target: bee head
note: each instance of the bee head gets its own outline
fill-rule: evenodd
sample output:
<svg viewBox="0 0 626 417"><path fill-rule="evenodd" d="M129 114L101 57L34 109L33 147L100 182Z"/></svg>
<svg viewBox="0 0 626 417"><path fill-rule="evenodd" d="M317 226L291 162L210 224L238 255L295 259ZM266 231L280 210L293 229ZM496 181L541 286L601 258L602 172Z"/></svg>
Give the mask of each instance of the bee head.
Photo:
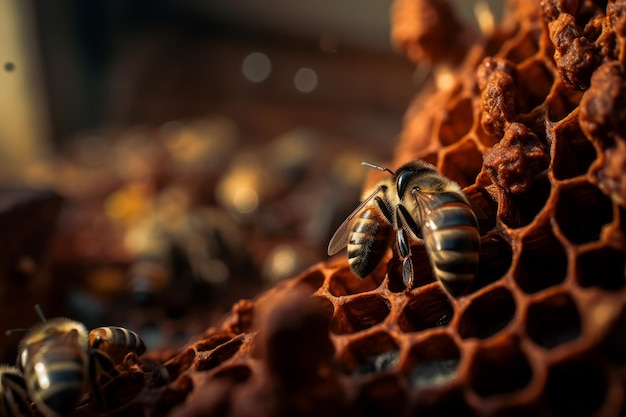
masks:
<svg viewBox="0 0 626 417"><path fill-rule="evenodd" d="M409 184L411 184L411 189L416 188L423 191L430 192L440 191L441 181L437 177L438 172L434 166L423 161L415 160L402 166L395 172L396 187L399 197L401 198L407 190ZM429 174L436 174L434 176Z"/></svg>
<svg viewBox="0 0 626 417"><path fill-rule="evenodd" d="M21 341L18 348L18 363L24 370L29 359L28 355L29 347L52 340L61 340L65 337L75 338L79 346L87 350L88 344L88 331L82 323L63 317L59 317L44 321L32 327Z"/></svg>

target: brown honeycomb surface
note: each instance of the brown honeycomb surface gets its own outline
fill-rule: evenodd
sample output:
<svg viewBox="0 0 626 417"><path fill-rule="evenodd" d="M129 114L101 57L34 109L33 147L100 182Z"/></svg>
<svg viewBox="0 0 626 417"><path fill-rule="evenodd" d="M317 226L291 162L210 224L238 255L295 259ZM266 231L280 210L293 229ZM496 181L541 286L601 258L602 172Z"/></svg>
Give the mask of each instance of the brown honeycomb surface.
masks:
<svg viewBox="0 0 626 417"><path fill-rule="evenodd" d="M626 415L626 209L626 102L624 68L626 61L626 6L623 1L510 1L503 25L466 47L465 60L454 69L454 81L444 86L426 88L410 107L391 169L416 158L434 163L443 174L458 182L486 214L481 223L482 246L479 271L467 295L451 298L434 278L422 244L412 246L416 286L407 292L402 285L400 261L391 253L371 275L360 281L351 273L344 255L312 267L298 277L280 283L253 301L239 301L227 316L180 352L148 354L138 366L145 374L148 387L126 411L175 416L410 415L617 416ZM422 48L423 17L408 15L423 10L436 14L437 1L397 0L393 11L395 43L413 56L427 56L434 66L450 61ZM448 16L449 6L439 7Z"/></svg>

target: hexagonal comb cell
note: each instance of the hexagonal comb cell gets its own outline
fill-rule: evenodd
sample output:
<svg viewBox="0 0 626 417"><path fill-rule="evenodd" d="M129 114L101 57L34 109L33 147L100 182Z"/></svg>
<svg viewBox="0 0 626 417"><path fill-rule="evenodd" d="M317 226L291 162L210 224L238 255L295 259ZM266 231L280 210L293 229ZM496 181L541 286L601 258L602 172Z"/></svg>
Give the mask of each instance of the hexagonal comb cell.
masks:
<svg viewBox="0 0 626 417"><path fill-rule="evenodd" d="M484 126L482 124L478 124L473 132L478 140L480 144L490 148L499 143L501 138L490 133L486 131Z"/></svg>
<svg viewBox="0 0 626 417"><path fill-rule="evenodd" d="M248 380L252 374L252 371L249 366L241 364L233 364L235 365L225 366L219 369L214 373L213 378L222 379L226 379L232 381L236 383L240 383L244 382Z"/></svg>
<svg viewBox="0 0 626 417"><path fill-rule="evenodd" d="M606 290L613 291L622 289L626 283L626 275L625 271L626 265L626 254L622 251L608 247L601 247L599 248L591 249L580 254L577 260L577 282L584 287L598 287Z"/></svg>
<svg viewBox="0 0 626 417"><path fill-rule="evenodd" d="M569 293L562 292L537 300L529 305L527 313L526 330L531 339L538 345L547 348L553 348L577 339L582 335L581 322L578 310Z"/></svg>
<svg viewBox="0 0 626 417"><path fill-rule="evenodd" d="M539 30L526 31L519 31L517 38L511 40L505 50L500 53L508 60L515 63L520 63L529 58L538 52L538 47L537 40L541 34Z"/></svg>
<svg viewBox="0 0 626 417"><path fill-rule="evenodd" d="M553 366L549 371L545 391L545 396L554 416L593 415L604 403L608 383L607 378L601 367L596 364L585 362L570 362Z"/></svg>
<svg viewBox="0 0 626 417"><path fill-rule="evenodd" d="M481 339L485 339L499 332L507 326L515 316L516 308L515 301L510 291L504 287L496 287L486 292L471 300L470 304L462 313L458 323L458 332L463 339L474 337Z"/></svg>
<svg viewBox="0 0 626 417"><path fill-rule="evenodd" d="M566 120L554 127L553 131L554 137L554 144L556 151L554 152L553 169L554 176L558 179L562 180L585 174L590 166L597 156L595 149L592 144L584 135L576 118L572 118Z"/></svg>
<svg viewBox="0 0 626 417"><path fill-rule="evenodd" d="M361 375L382 372L395 367L399 359L400 353L400 349L398 344L388 333L381 331L376 332L354 340L348 345L345 351L341 354L339 359L345 371L350 374Z"/></svg>
<svg viewBox="0 0 626 417"><path fill-rule="evenodd" d="M327 298L323 296L319 295L313 295L312 298L317 305L319 306L319 310L320 314L327 318L328 322L331 322L334 312L334 306L331 301Z"/></svg>
<svg viewBox="0 0 626 417"><path fill-rule="evenodd" d="M467 403L460 389L444 390L440 392L436 390L426 390L423 396L419 396L414 411L411 415L425 417L455 416L470 417L476 416L476 414Z"/></svg>
<svg viewBox="0 0 626 417"><path fill-rule="evenodd" d="M323 284L325 280L325 276L321 271L317 270L313 270L305 274L298 279L299 283L309 286L314 291L320 288Z"/></svg>
<svg viewBox="0 0 626 417"><path fill-rule="evenodd" d="M622 308L622 311L612 324L611 324L608 336L601 345L601 350L608 360L620 366L625 365L626 363L626 355L623 354L626 352L626 332L623 331L626 329L626 308Z"/></svg>
<svg viewBox="0 0 626 417"><path fill-rule="evenodd" d="M372 415L376 416L389 415L400 415L406 404L407 394L397 376L393 375L385 374L376 377L371 380L366 382L361 386L356 401L357 405L356 415Z"/></svg>
<svg viewBox="0 0 626 417"><path fill-rule="evenodd" d="M347 267L336 270L330 277L328 291L333 295L338 297L348 295L356 294L373 290L377 288L383 279L374 274L372 274L362 279L358 277Z"/></svg>
<svg viewBox="0 0 626 417"><path fill-rule="evenodd" d="M368 294L347 301L337 310L331 322L331 331L337 334L344 334L357 332L371 327L383 321L388 315L390 311L389 302L382 296L375 294Z"/></svg>
<svg viewBox="0 0 626 417"><path fill-rule="evenodd" d="M533 372L529 362L524 353L520 348L516 339L510 339L503 343L479 349L479 350L473 359L470 368L470 383L474 391L481 397L513 393L527 386L533 377Z"/></svg>
<svg viewBox="0 0 626 417"><path fill-rule="evenodd" d="M232 335L228 334L216 334L201 341L195 344L195 350L199 352L205 352L213 350L219 346L228 342L232 340Z"/></svg>
<svg viewBox="0 0 626 417"><path fill-rule="evenodd" d="M512 229L520 228L529 224L534 220L537 215L545 206L551 191L551 185L547 178L537 178L527 192L519 194L509 194L503 195L500 201L500 217L502 222L508 227Z"/></svg>
<svg viewBox="0 0 626 417"><path fill-rule="evenodd" d="M205 353L207 355L200 355L195 368L200 371L204 371L212 369L223 363L237 353L243 343L243 339L240 337L236 337L220 345L211 351Z"/></svg>
<svg viewBox="0 0 626 417"><path fill-rule="evenodd" d="M567 273L567 256L565 251L559 240L555 237L548 225L534 229L522 238L521 251L520 257L518 263L518 267L514 273L514 278L518 286L526 293L531 294L563 282Z"/></svg>
<svg viewBox="0 0 626 417"><path fill-rule="evenodd" d="M451 381L456 378L461 354L457 346L451 337L445 333L434 334L429 338L422 341L412 347L409 352L409 360L405 367L408 371L409 383L414 388L431 388L443 385Z"/></svg>
<svg viewBox="0 0 626 417"><path fill-rule="evenodd" d="M442 166L441 171L444 175L456 182L463 188L468 186L474 183L476 178L482 167L482 154L478 149L473 140L466 139L455 144L445 152L441 159Z"/></svg>
<svg viewBox="0 0 626 417"><path fill-rule="evenodd" d="M470 129L473 123L473 114L472 103L469 98L460 98L450 104L440 125L438 135L439 140L443 146L448 146L460 140Z"/></svg>
<svg viewBox="0 0 626 417"><path fill-rule="evenodd" d="M577 108L583 93L582 91L574 90L570 89L560 82L554 86L552 93L547 99L547 105L548 119L551 121L556 122L563 119Z"/></svg>
<svg viewBox="0 0 626 417"><path fill-rule="evenodd" d="M412 292L407 303L403 308L397 323L400 328L403 332L414 332L445 325L449 323L454 315L454 311L449 299L439 285L432 285L416 293Z"/></svg>
<svg viewBox="0 0 626 417"><path fill-rule="evenodd" d="M581 244L598 240L603 226L611 222L613 218L612 201L597 188L585 181L563 189L560 191L556 207L555 218L562 232L570 242L577 244Z"/></svg>
<svg viewBox="0 0 626 417"><path fill-rule="evenodd" d="M511 266L512 260L512 249L509 243L498 234L492 233L482 239L480 257L478 271L470 288L470 292L474 292L480 288L484 287L502 278L507 272Z"/></svg>
<svg viewBox="0 0 626 417"><path fill-rule="evenodd" d="M515 98L516 104L516 109L520 114L528 113L536 107L543 103L553 84L553 75L546 67L542 60L538 59L525 62L518 67L517 93Z"/></svg>

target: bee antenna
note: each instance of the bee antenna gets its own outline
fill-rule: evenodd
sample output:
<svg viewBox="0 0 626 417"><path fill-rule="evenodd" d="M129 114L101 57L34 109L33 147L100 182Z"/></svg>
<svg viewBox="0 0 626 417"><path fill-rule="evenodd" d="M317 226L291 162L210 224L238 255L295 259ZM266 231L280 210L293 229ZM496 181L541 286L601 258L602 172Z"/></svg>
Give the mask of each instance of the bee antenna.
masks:
<svg viewBox="0 0 626 417"><path fill-rule="evenodd" d="M391 174L391 175L395 175L395 173L388 168L373 164L366 162L362 162L361 165L387 172Z"/></svg>
<svg viewBox="0 0 626 417"><path fill-rule="evenodd" d="M29 331L31 329L22 328L18 328L16 329L9 329L5 331L5 335L8 336L9 336L16 333L25 333Z"/></svg>
<svg viewBox="0 0 626 417"><path fill-rule="evenodd" d="M35 310L40 319L44 322L48 321L47 320L40 305L38 304L37 303L34 307Z"/></svg>

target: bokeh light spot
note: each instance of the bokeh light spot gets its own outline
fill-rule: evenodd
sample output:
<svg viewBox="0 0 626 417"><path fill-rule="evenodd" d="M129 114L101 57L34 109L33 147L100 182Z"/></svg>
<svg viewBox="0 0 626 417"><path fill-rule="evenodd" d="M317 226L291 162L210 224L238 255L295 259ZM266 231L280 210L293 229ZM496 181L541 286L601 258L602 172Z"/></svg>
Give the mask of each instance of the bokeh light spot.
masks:
<svg viewBox="0 0 626 417"><path fill-rule="evenodd" d="M259 201L257 192L253 189L248 187L239 187L235 192L233 196L233 204L237 211L244 214L253 212L257 208Z"/></svg>
<svg viewBox="0 0 626 417"><path fill-rule="evenodd" d="M302 68L297 71L294 79L294 83L297 90L304 93L309 93L315 90L317 86L318 80L317 75L313 69L307 68Z"/></svg>
<svg viewBox="0 0 626 417"><path fill-rule="evenodd" d="M294 249L290 245L282 244L274 248L270 256L269 271L269 276L275 279L281 279L289 276L294 273L297 265L297 255Z"/></svg>
<svg viewBox="0 0 626 417"><path fill-rule="evenodd" d="M253 52L245 57L242 64L242 70L243 74L249 81L256 82L261 82L267 79L271 73L272 68L270 59L265 54L258 52Z"/></svg>

